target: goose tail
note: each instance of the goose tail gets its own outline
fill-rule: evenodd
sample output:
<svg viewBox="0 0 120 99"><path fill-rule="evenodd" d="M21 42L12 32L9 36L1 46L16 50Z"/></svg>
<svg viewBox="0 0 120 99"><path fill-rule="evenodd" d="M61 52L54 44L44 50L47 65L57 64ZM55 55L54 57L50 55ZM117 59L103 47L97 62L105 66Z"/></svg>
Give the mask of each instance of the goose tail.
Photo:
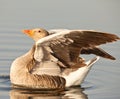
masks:
<svg viewBox="0 0 120 99"><path fill-rule="evenodd" d="M100 57L98 56L86 62L86 66L79 68L77 70L70 73L68 74L70 75L64 75L63 77L65 78L66 82L66 87L74 86L79 85L82 83L89 72L91 68L94 64L95 63L99 60Z"/></svg>

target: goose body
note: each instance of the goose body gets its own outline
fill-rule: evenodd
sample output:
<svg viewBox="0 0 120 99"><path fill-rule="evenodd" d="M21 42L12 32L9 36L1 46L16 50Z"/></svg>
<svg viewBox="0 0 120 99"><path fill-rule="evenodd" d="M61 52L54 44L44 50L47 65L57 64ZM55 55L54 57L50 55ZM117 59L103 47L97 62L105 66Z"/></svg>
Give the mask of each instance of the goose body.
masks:
<svg viewBox="0 0 120 99"><path fill-rule="evenodd" d="M11 66L10 75L11 83L16 87L21 87L37 89L63 89L66 87L68 87L76 85L80 85L84 80L91 68L94 63L99 60L99 57L102 57L110 59L115 60L115 58L109 54L98 47L99 45L119 40L120 38L117 36L113 34L106 33L94 31L84 30L66 30L68 29L60 30L50 30L49 32L43 29L34 29L30 30L24 30L23 32L35 40L35 44L25 55L21 56L14 60ZM86 62L83 58L79 57L80 54L94 54L97 56L96 57Z"/></svg>

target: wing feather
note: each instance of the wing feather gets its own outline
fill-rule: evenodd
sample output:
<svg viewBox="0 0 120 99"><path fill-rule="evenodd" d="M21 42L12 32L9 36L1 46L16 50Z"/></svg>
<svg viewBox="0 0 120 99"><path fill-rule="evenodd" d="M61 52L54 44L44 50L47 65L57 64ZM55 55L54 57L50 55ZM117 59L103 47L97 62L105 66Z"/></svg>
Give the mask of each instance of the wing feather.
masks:
<svg viewBox="0 0 120 99"><path fill-rule="evenodd" d="M91 47L96 46L107 43L115 41L119 39L120 39L119 37L114 34L105 33L101 32L91 31L71 31L70 33L65 35L66 38L69 38L73 40L74 42L72 45L72 46L77 47Z"/></svg>
<svg viewBox="0 0 120 99"><path fill-rule="evenodd" d="M93 47L93 48L82 49L81 52L81 54L94 54L98 56L100 56L104 58L109 58L107 59L115 60L115 57L112 56L106 52L102 49L97 47Z"/></svg>
<svg viewBox="0 0 120 99"><path fill-rule="evenodd" d="M82 52L83 53L82 49L90 49L85 51L88 53L90 53L95 54L101 56L102 56L103 52L102 50L96 48L95 50L95 47L99 45L104 44L115 41L119 40L120 38L114 34L105 33L101 32L94 31L78 30L64 30L66 31L61 31L57 33L56 32L52 34L37 41L36 44L37 47L44 46L50 47L50 48L52 51L52 55L53 55L64 63L66 64L70 64L70 62L76 62L78 58L80 53ZM94 50L90 50L91 47ZM103 53L106 54L108 53ZM108 56L110 57L109 54Z"/></svg>

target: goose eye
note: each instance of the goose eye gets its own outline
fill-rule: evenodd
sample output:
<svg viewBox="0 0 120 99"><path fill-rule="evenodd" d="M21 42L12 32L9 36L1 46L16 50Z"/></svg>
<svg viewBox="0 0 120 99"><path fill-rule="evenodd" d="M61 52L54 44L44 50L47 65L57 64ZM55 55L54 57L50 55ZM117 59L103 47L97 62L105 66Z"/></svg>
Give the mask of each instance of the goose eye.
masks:
<svg viewBox="0 0 120 99"><path fill-rule="evenodd" d="M42 31L39 30L38 32L40 33Z"/></svg>

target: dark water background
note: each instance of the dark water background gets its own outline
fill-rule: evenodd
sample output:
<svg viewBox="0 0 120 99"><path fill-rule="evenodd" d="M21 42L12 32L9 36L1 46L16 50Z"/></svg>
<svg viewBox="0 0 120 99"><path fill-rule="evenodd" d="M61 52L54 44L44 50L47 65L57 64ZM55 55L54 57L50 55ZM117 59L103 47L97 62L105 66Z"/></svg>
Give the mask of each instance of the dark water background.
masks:
<svg viewBox="0 0 120 99"><path fill-rule="evenodd" d="M49 99L120 99L120 41L114 43L100 46L105 50L115 56L117 60L116 61L106 60L101 58L93 67L81 87L70 88L63 92L59 94L54 94L50 95L35 93L32 91L28 92L19 90L12 90L10 86L9 76L9 72L10 66L13 60L17 57L23 54L29 50L34 43L32 40L25 35L21 33L21 30L31 28L40 27L48 29L62 28L75 29L89 29L114 33L120 36L120 0L58 0L4 0L0 0L0 99L10 99L8 98L15 99L27 99L33 97L36 99L40 98Z"/></svg>

